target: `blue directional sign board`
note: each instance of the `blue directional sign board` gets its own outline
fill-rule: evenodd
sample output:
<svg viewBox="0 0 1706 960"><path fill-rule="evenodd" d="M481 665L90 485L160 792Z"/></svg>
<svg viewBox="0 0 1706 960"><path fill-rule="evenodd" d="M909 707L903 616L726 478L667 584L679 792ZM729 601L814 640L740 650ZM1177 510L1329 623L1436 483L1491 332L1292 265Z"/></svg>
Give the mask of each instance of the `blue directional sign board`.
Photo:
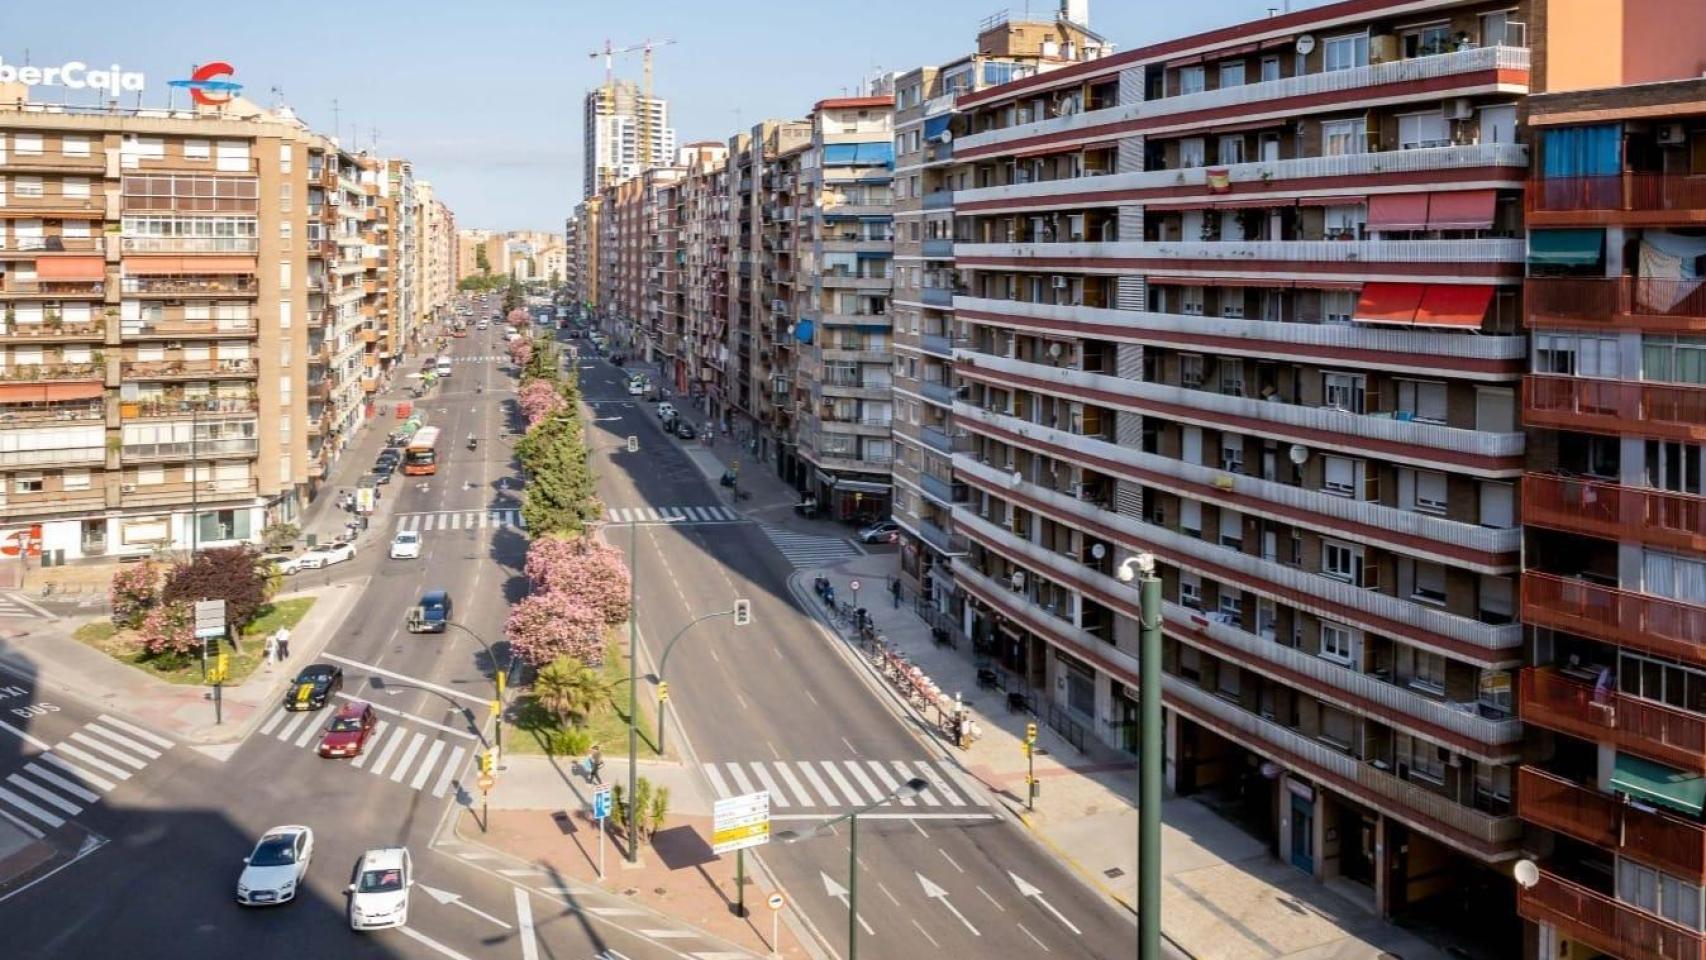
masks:
<svg viewBox="0 0 1706 960"><path fill-rule="evenodd" d="M610 817L612 796L610 787L604 787L594 793L592 799L592 814L594 819L602 820Z"/></svg>

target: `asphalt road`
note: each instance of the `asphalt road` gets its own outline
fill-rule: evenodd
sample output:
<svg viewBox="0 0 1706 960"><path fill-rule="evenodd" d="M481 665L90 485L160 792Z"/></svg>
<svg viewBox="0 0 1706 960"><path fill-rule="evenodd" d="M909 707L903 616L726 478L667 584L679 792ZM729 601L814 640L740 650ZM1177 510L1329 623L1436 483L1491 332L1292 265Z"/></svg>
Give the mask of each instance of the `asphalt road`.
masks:
<svg viewBox="0 0 1706 960"><path fill-rule="evenodd" d="M700 614L728 609L736 596L752 599L754 625L741 630L722 617L693 628L670 655L667 677L675 730L684 731L704 782L719 797L769 788L775 829L806 835L796 843L770 843L759 855L831 951L846 957L849 838L846 824L813 836L826 820L883 794L912 774L934 784L922 797L861 818L858 830L860 954L896 960L924 955L1111 958L1135 955L1135 924L1056 861L952 767L929 733L893 716L787 589L792 568L755 523L676 523L607 528L609 538L624 549L636 535L639 623L654 661L669 638ZM685 508L728 503L725 496L688 458L685 444L662 433L651 404L632 402L625 389L626 372L597 360L581 364L583 392L597 414L589 432L598 457L601 495L609 508ZM640 453L626 453L624 439L639 437Z"/></svg>
<svg viewBox="0 0 1706 960"><path fill-rule="evenodd" d="M384 546L402 518L496 517L519 504L508 443L500 439L512 380L493 359L503 354L500 336L490 329L453 342L455 373L423 402L428 422L444 427L440 472L431 478L398 478L383 490L391 510L354 562L304 578L326 577L363 593L320 659L344 666L346 694L373 702L385 726L361 763L321 759L314 750L329 712L270 716L224 760L170 740L157 743L102 719L100 707L62 702L25 717L3 711L37 704L26 679L1 676L0 714L17 732L0 729L0 788L27 763L57 771L41 753L80 749L86 759L68 757L86 773L104 774L114 789L90 791L97 799L66 811L53 839L68 852L61 870L0 902L0 957L35 958L355 958L595 957L606 950L636 960L680 954L614 925L567 909L562 900L520 890L519 881L461 856L467 848L432 844L456 806L473 802L476 755L490 730L491 669L479 642L460 632L414 635L403 629L405 611L428 588L452 592L456 620L490 641L499 641L509 599L519 594L525 535L512 526L448 521L424 532L420 561L387 561ZM362 850L404 844L414 853L418 881L406 929L358 935L347 928L344 891ZM262 831L281 823L312 826L317 847L304 892L290 905L259 909L237 907L232 896L242 860ZM351 455L364 464L378 446L372 428ZM462 438L471 432L481 438L478 452L468 452ZM69 863L92 836L86 858ZM426 887L460 899L440 901Z"/></svg>

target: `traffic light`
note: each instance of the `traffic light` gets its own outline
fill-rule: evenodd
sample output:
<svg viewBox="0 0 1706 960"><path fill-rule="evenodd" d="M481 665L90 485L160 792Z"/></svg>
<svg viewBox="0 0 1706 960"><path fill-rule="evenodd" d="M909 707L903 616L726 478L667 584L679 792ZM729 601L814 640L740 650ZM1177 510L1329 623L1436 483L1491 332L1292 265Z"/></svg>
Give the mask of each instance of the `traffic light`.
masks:
<svg viewBox="0 0 1706 960"><path fill-rule="evenodd" d="M495 673L498 699L501 701L504 694L506 683L507 671L500 670Z"/></svg>
<svg viewBox="0 0 1706 960"><path fill-rule="evenodd" d="M1029 758L1033 756L1033 746L1032 742L1027 740L1022 742L1021 744L1023 755Z"/></svg>
<svg viewBox="0 0 1706 960"><path fill-rule="evenodd" d="M667 681L660 680L658 686L658 697L661 702L669 700L668 686Z"/></svg>
<svg viewBox="0 0 1706 960"><path fill-rule="evenodd" d="M229 654L225 651L220 651L217 655L214 673L216 682L223 683L228 675L229 661Z"/></svg>
<svg viewBox="0 0 1706 960"><path fill-rule="evenodd" d="M745 626L751 624L751 607L750 600L744 599L737 599L734 605L733 616L735 626Z"/></svg>
<svg viewBox="0 0 1706 960"><path fill-rule="evenodd" d="M1034 744L1037 738L1037 726L1035 722L1028 722L1026 728L1025 741L1029 744Z"/></svg>
<svg viewBox="0 0 1706 960"><path fill-rule="evenodd" d="M489 775L492 773L494 766L494 757L492 751L488 750L480 754L480 770L482 774Z"/></svg>

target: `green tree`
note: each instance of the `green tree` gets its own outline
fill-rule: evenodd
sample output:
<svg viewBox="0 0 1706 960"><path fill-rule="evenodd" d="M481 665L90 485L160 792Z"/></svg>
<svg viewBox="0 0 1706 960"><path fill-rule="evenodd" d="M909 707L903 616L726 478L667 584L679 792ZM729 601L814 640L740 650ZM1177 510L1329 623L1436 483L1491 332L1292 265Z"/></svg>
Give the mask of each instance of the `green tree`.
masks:
<svg viewBox="0 0 1706 960"><path fill-rule="evenodd" d="M651 794L650 801L645 810L645 821L644 830L647 842L650 842L666 823L670 808L670 792L667 786L658 786Z"/></svg>
<svg viewBox="0 0 1706 960"><path fill-rule="evenodd" d="M553 381L560 379L560 366L558 349L551 337L541 336L533 340L533 349L523 369L522 379L524 383L529 380L538 379Z"/></svg>
<svg viewBox="0 0 1706 960"><path fill-rule="evenodd" d="M564 656L558 658L539 670L533 683L532 692L539 704L554 715L561 725L584 722L585 718L600 701L608 697L610 687L601 673L588 667L577 658Z"/></svg>
<svg viewBox="0 0 1706 960"><path fill-rule="evenodd" d="M596 498L595 481L580 434L579 423L572 415L548 417L533 427L516 445L517 455L528 472L526 493L522 508L523 518L533 536L552 534L572 536L582 533L587 522L598 517L602 509Z"/></svg>
<svg viewBox="0 0 1706 960"><path fill-rule="evenodd" d="M160 599L166 604L192 604L197 600L222 599L226 601L227 622L239 628L249 623L258 613L269 597L270 580L255 551L245 545L205 549L190 562L175 565L168 575Z"/></svg>
<svg viewBox="0 0 1706 960"><path fill-rule="evenodd" d="M475 265L481 274L491 274L491 266L484 243L476 247L475 254Z"/></svg>

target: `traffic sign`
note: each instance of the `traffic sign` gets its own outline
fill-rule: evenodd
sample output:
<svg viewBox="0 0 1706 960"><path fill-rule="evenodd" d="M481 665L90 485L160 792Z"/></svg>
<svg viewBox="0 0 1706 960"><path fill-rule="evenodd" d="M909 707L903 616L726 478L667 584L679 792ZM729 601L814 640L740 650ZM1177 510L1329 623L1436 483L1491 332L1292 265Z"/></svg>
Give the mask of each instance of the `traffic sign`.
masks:
<svg viewBox="0 0 1706 960"><path fill-rule="evenodd" d="M603 787L594 792L592 799L592 815L594 819L602 820L609 818L612 807L612 793L610 787Z"/></svg>
<svg viewBox="0 0 1706 960"><path fill-rule="evenodd" d="M778 893L774 893L767 898L767 906L774 911L779 911L785 906L785 900L782 894Z"/></svg>
<svg viewBox="0 0 1706 960"><path fill-rule="evenodd" d="M767 790L718 800L714 803L712 850L719 855L767 843L770 837L770 799Z"/></svg>
<svg viewBox="0 0 1706 960"><path fill-rule="evenodd" d="M495 778L488 774L482 774L478 779L477 784L482 793L489 793L495 784Z"/></svg>
<svg viewBox="0 0 1706 960"><path fill-rule="evenodd" d="M223 637L226 632L226 601L222 599L197 601L194 606L195 634L196 639L205 639Z"/></svg>
<svg viewBox="0 0 1706 960"><path fill-rule="evenodd" d="M850 590L857 592L861 589L861 584L859 580L854 580L849 583Z"/></svg>

